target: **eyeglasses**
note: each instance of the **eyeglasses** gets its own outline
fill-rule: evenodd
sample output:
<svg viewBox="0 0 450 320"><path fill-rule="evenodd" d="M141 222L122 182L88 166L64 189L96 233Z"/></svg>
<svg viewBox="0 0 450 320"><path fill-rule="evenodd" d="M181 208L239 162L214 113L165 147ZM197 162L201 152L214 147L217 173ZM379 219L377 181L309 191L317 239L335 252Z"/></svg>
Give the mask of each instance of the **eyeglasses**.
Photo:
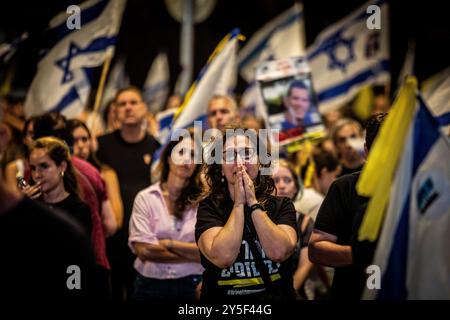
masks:
<svg viewBox="0 0 450 320"><path fill-rule="evenodd" d="M238 153L243 162L244 161L249 161L255 157L256 153L254 148L244 148L236 149L230 148L223 152L223 160L227 163L232 163L236 161Z"/></svg>

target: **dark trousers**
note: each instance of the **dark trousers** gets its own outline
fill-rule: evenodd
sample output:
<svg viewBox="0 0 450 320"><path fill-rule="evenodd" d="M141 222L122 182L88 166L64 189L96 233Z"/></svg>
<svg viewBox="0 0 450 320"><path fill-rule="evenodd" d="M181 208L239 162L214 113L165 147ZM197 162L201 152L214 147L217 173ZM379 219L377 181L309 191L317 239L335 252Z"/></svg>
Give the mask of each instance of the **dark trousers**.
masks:
<svg viewBox="0 0 450 320"><path fill-rule="evenodd" d="M131 251L127 244L128 235L122 229L119 232L107 240L107 253L111 268L111 276L112 298L115 301L121 301L130 299L134 286L133 284L137 274L133 266L134 261L136 257Z"/></svg>
<svg viewBox="0 0 450 320"><path fill-rule="evenodd" d="M158 301L162 301L187 300L191 301L195 300L195 290L197 286L202 279L202 275L193 275L176 279L166 279L162 280L160 279L148 278L138 274L135 281L135 290L132 298L135 300Z"/></svg>

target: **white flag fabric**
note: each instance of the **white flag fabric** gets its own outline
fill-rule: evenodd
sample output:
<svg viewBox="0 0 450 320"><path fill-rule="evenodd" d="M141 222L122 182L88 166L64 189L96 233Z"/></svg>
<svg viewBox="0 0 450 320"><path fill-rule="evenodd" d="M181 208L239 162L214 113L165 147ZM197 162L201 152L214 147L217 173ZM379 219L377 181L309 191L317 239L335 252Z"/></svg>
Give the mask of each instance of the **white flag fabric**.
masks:
<svg viewBox="0 0 450 320"><path fill-rule="evenodd" d="M80 16L81 24L81 29L69 29L66 24L68 16L66 12L60 14L50 21L48 34L58 34L57 39L41 59L38 65L37 73L29 89L25 104L25 111L28 117L50 111L58 111L69 117L77 117L86 104L90 88L90 75L92 68L100 66L108 56L112 58L126 0L90 0L80 4L81 12Z"/></svg>
<svg viewBox="0 0 450 320"><path fill-rule="evenodd" d="M119 58L115 63L110 71L103 95L102 103L103 105L102 109L106 108L106 104L114 98L118 90L126 87L130 85L130 81L125 69L125 61L123 58Z"/></svg>
<svg viewBox="0 0 450 320"><path fill-rule="evenodd" d="M238 42L239 30L235 29L216 47L216 53L202 70L198 78L189 91L187 100L182 105L179 113L175 118L172 129L183 128L187 126L193 125L195 120L206 121L207 106L210 99L216 94L222 93L223 88L230 88L230 80L236 66L235 59L238 46Z"/></svg>
<svg viewBox="0 0 450 320"><path fill-rule="evenodd" d="M260 89L259 83L257 81L253 81L247 88L243 93L241 97L240 104L241 110L243 114L252 114L256 116L256 117L260 117L265 119L268 117L266 107L264 103Z"/></svg>
<svg viewBox="0 0 450 320"><path fill-rule="evenodd" d="M438 123L430 112L420 96L417 96L416 112L414 120L411 124L391 189L390 200L375 254L373 264L379 267L382 273L380 286L379 290L366 290L362 298L366 299L450 299L450 251L448 247L450 240L450 164L447 160L450 156L450 145L448 139L440 132Z"/></svg>
<svg viewBox="0 0 450 320"><path fill-rule="evenodd" d="M143 86L143 93L144 99L148 105L149 111L155 114L163 109L165 103L169 93L169 88L170 74L169 67L168 58L166 53L159 53L153 62L150 68Z"/></svg>
<svg viewBox="0 0 450 320"><path fill-rule="evenodd" d="M383 0L367 3L340 21L330 26L320 33L312 46L307 49L307 56L312 72L313 83L319 102L319 108L322 113L337 109L354 97L361 87L367 84L386 84L390 81L389 64L389 49L388 4ZM368 25L373 17L371 13L366 12L367 8L372 5L379 9L380 29L369 29Z"/></svg>
<svg viewBox="0 0 450 320"><path fill-rule="evenodd" d="M423 96L432 113L437 119L445 135L450 135L450 68L447 68L436 75L424 83L423 90Z"/></svg>
<svg viewBox="0 0 450 320"><path fill-rule="evenodd" d="M305 54L305 43L303 13L302 4L298 3L265 25L258 31L254 35L240 51L238 55L238 63L241 76L249 83L255 79L255 72L258 65L265 60L274 59L272 60L300 56Z"/></svg>
<svg viewBox="0 0 450 320"><path fill-rule="evenodd" d="M162 145L166 140L167 142L167 138L170 133L171 127L175 113L176 113L176 108L171 108L173 109L162 110L164 111L159 112L155 115L156 121L158 124L158 129L159 127L157 139Z"/></svg>

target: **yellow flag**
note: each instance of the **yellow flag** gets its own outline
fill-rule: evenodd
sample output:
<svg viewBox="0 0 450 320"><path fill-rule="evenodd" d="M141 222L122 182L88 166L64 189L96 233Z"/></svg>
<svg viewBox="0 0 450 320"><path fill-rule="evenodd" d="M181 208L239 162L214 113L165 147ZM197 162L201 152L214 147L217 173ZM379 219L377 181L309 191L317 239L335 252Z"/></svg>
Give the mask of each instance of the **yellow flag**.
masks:
<svg viewBox="0 0 450 320"><path fill-rule="evenodd" d="M358 94L354 100L352 105L352 109L355 115L361 120L366 120L371 116L373 108L374 100L374 95L373 90L371 85L366 85L362 88L361 88Z"/></svg>
<svg viewBox="0 0 450 320"><path fill-rule="evenodd" d="M358 240L365 240L374 241L377 239L389 198L390 191L396 167L404 145L405 139L416 109L417 80L413 77L408 77L400 90L388 116L383 124L373 145L366 163L356 186L358 194L365 196L370 198L362 224L359 230Z"/></svg>
<svg viewBox="0 0 450 320"><path fill-rule="evenodd" d="M12 87L12 83L15 75L15 64L11 65L13 66L10 66L5 76L4 82L3 83L0 89L0 96L4 96L8 95L11 91Z"/></svg>

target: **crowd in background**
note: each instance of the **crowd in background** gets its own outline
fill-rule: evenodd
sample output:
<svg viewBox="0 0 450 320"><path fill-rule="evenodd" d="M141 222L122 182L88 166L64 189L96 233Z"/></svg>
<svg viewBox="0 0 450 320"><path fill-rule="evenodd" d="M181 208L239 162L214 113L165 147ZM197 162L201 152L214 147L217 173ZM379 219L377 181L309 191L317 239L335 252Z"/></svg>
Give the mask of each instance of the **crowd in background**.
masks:
<svg viewBox="0 0 450 320"><path fill-rule="evenodd" d="M222 168L222 178L205 165L193 164L193 152L202 143L194 139L194 131L190 131L191 137L165 145L159 157L159 167L154 167L156 152L164 142L158 140L159 129L154 115L149 112L138 88L128 87L118 91L113 101L109 101L101 117L85 112L77 119L68 119L56 112L26 118L23 109L23 97L2 97L2 122L0 126L0 148L2 192L18 199L24 196L43 205L45 209L62 211L79 226L81 232L87 235L93 257L93 292L106 298L163 300L204 298L207 293L217 294L210 282L216 276L208 267L211 262L222 270L234 261L224 261L215 257L214 240L210 244L197 225L197 210L201 210L202 223L206 223L205 199L213 199L222 184L237 188L236 175L248 183L241 186L248 198L242 203L250 208L249 195L258 198L259 174L251 175L251 167L237 164L237 169ZM295 207L295 219L292 223L298 236L292 249L283 257L270 254L270 247L263 247L272 261L282 261L292 275L292 286L301 299L328 299L335 296L332 289L334 266L343 282L338 287L348 284L341 267L352 263L329 262L323 255L319 242L323 240L340 245L349 245L348 234L341 236L341 230L351 228L332 218L336 230L330 227L320 210L325 198L330 191L340 187L339 192L349 192L334 181L338 178L358 173L364 165L366 154L364 148L358 148L354 142L364 141L366 123L352 115L346 107L322 115L326 130L326 138L302 144L297 151L285 155L270 178L274 189L261 198L272 196L287 197ZM264 121L252 114L239 109L237 101L231 96L214 96L208 103L207 119L209 127L222 130L230 126L259 130L265 127ZM387 98L380 97L373 108L374 115L388 110ZM192 153L180 153L181 163L175 163L171 155L179 143ZM237 152L231 160L251 158L251 149L244 143L242 154ZM236 204L238 191L224 187L222 196L229 196ZM178 96L171 96L167 102L167 108L176 108L181 104ZM210 230L221 227L226 230L229 220L210 225ZM340 205L345 207L348 195L340 195ZM234 147L238 148L240 141L236 139ZM236 170L228 176L226 170ZM325 206L333 206L328 199ZM60 254L54 250L55 259ZM352 217L345 222L352 224ZM313 225L319 219L321 225Z"/></svg>

